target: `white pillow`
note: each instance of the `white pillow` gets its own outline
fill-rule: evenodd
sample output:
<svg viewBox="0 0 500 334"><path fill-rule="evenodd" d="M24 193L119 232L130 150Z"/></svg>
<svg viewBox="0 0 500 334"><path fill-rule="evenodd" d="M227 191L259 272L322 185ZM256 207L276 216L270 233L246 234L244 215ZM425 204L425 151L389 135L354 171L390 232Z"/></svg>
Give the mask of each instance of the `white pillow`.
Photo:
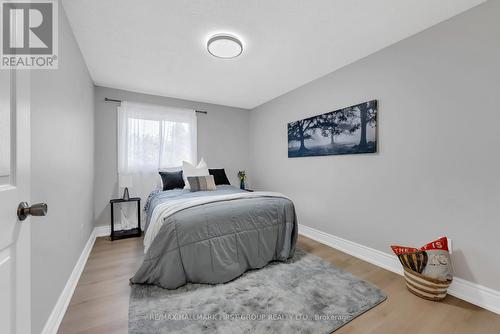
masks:
<svg viewBox="0 0 500 334"><path fill-rule="evenodd" d="M196 167L190 163L185 161L183 161L182 172L183 170L183 177L185 185L184 189L190 189L189 183L187 177L198 176L208 176L209 174L208 167L206 163L203 158L202 158Z"/></svg>

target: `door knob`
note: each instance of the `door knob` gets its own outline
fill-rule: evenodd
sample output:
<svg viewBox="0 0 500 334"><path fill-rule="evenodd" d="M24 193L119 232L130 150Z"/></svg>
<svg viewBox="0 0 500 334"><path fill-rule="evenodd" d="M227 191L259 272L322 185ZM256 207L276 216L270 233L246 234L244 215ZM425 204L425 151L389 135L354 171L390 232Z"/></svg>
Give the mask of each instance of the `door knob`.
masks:
<svg viewBox="0 0 500 334"><path fill-rule="evenodd" d="M18 219L23 222L29 215L36 216L46 216L48 208L47 204L45 203L40 203L34 204L30 207L27 202L21 202L18 207L17 212Z"/></svg>

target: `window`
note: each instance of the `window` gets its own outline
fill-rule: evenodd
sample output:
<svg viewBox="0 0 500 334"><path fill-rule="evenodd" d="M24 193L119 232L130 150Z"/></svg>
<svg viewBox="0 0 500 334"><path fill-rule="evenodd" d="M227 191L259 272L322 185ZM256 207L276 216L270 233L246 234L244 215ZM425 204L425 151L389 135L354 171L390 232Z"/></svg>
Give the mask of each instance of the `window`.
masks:
<svg viewBox="0 0 500 334"><path fill-rule="evenodd" d="M195 110L123 102L118 109L118 174L157 173L161 169L180 167L184 160L192 163L196 162L197 154L196 119Z"/></svg>
<svg viewBox="0 0 500 334"><path fill-rule="evenodd" d="M124 101L118 109L118 193L121 197L123 187L129 188L130 196L146 199L149 193L161 186L161 180L157 170L181 167L183 159L194 164L197 159L197 128L196 115L194 110L134 103ZM135 227L136 212L134 206L120 205L121 227L127 229Z"/></svg>

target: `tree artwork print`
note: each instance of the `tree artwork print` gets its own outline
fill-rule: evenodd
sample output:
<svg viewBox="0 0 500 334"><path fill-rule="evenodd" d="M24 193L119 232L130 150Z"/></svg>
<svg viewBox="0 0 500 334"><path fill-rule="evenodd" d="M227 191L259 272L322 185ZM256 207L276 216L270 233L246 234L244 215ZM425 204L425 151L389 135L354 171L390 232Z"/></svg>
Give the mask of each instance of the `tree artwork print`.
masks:
<svg viewBox="0 0 500 334"><path fill-rule="evenodd" d="M297 121L288 123L288 157L298 157L332 155L370 153L375 153L377 150L377 99L367 102Z"/></svg>

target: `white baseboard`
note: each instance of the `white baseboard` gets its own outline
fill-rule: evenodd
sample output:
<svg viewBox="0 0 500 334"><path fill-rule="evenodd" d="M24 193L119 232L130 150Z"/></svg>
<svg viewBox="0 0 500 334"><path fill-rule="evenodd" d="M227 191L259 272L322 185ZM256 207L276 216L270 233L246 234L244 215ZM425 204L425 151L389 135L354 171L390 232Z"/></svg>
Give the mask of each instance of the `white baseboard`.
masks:
<svg viewBox="0 0 500 334"><path fill-rule="evenodd" d="M96 237L96 229L94 229L91 234L69 278L50 315L42 331L42 334L56 334L66 311L68 307L78 282L94 244Z"/></svg>
<svg viewBox="0 0 500 334"><path fill-rule="evenodd" d="M456 277L455 277L451 286L449 287L448 292L451 295L469 302L470 303L481 307L497 314L500 314L500 291L494 290L490 288Z"/></svg>
<svg viewBox="0 0 500 334"><path fill-rule="evenodd" d="M299 224L299 233L305 236L321 243L368 262L376 265L390 271L403 275L403 270L399 261L396 256L358 244L354 242L326 233L304 225Z"/></svg>
<svg viewBox="0 0 500 334"><path fill-rule="evenodd" d="M314 240L358 258L383 268L401 275L403 272L399 261L396 256L367 247L345 239L340 238L304 225L299 225L299 233ZM110 226L99 226L94 228L65 286L42 331L42 334L56 334L69 304L93 246L96 238L110 235ZM448 290L449 294L491 311L500 315L500 292L460 278L455 277L452 284Z"/></svg>
<svg viewBox="0 0 500 334"><path fill-rule="evenodd" d="M80 277L82 273L93 246L97 237L110 236L110 225L106 226L98 226L94 228L69 278L50 315L42 331L42 334L56 334L73 295ZM118 230L121 229L121 224L117 224L114 229Z"/></svg>
<svg viewBox="0 0 500 334"><path fill-rule="evenodd" d="M109 225L105 225L103 226L99 226L95 227L95 233L96 237L99 237L110 236L111 230L110 226ZM121 227L121 224L115 224L114 228L115 230L115 231L123 229Z"/></svg>
<svg viewBox="0 0 500 334"><path fill-rule="evenodd" d="M95 227L95 237L97 237L110 236L110 232L111 230L109 225L105 225L103 226L99 226Z"/></svg>
<svg viewBox="0 0 500 334"><path fill-rule="evenodd" d="M374 249L359 244L315 229L304 225L299 224L299 234L358 258L400 275L404 274L400 263L396 256ZM456 277L448 290L449 294L495 313L500 314L500 292L472 282Z"/></svg>

